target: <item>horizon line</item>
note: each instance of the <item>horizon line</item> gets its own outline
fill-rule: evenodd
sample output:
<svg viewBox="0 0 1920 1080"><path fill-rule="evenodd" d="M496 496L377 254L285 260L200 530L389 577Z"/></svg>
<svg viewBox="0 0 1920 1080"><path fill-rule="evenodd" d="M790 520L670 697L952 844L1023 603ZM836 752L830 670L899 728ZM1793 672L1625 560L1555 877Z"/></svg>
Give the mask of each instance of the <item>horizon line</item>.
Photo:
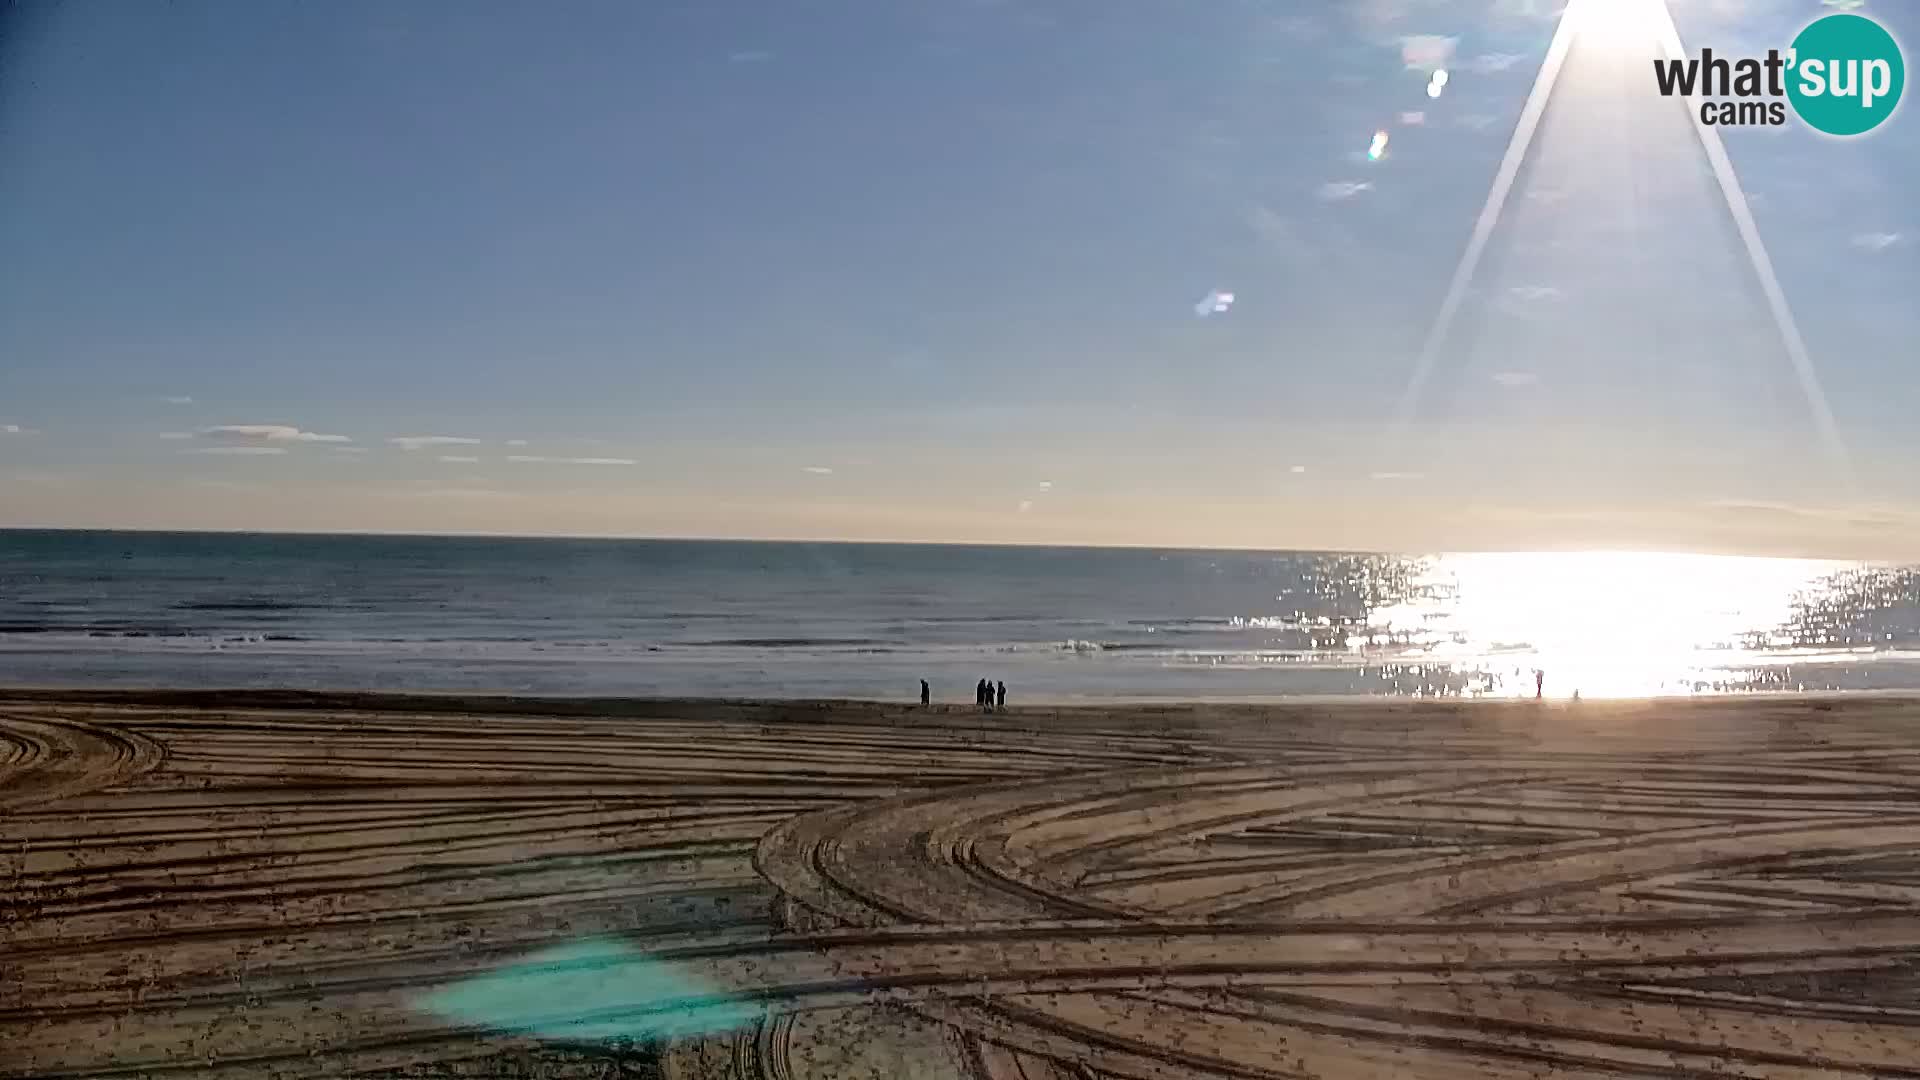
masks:
<svg viewBox="0 0 1920 1080"><path fill-rule="evenodd" d="M937 547L961 549L1027 549L1081 551L1140 551L1198 553L1267 553L1430 558L1470 555L1564 555L1629 554L1868 564L1907 565L1916 560L1808 554L1767 554L1694 548L1633 545L1577 545L1511 548L1466 547L1429 550L1225 545L1217 546L1163 545L1135 543L922 540L647 534L529 533L477 531L433 532L390 530L190 528L0 525L0 533L90 533L175 536L224 536L543 541L585 541L609 543L688 543L894 547Z"/></svg>

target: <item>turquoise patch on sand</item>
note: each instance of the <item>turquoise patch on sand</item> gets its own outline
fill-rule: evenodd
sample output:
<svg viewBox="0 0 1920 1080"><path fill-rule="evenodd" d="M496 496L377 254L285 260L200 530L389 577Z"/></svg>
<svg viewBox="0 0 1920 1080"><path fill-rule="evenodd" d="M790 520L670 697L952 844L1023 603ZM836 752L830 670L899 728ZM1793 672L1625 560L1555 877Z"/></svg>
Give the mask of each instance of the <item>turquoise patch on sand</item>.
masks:
<svg viewBox="0 0 1920 1080"><path fill-rule="evenodd" d="M536 954L525 961L437 991L422 1003L426 1009L458 1023L552 1040L599 1041L618 1039L646 1040L716 1034L753 1024L765 1014L760 1004L743 1001L673 963L657 961L617 940L598 940L578 943Z"/></svg>

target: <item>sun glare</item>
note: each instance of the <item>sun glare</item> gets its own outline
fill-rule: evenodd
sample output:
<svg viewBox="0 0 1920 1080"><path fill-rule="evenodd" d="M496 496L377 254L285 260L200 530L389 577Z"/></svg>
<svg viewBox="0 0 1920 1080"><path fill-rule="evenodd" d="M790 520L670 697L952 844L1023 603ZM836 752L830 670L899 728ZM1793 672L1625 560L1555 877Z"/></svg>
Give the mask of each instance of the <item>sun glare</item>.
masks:
<svg viewBox="0 0 1920 1080"><path fill-rule="evenodd" d="M1565 16L1573 20L1581 45L1599 45L1623 52L1644 52L1650 56L1656 54L1667 17L1664 0L1577 0Z"/></svg>
<svg viewBox="0 0 1920 1080"><path fill-rule="evenodd" d="M1381 614L1379 621L1397 633L1434 643L1428 657L1454 665L1507 674L1500 682L1504 691L1532 696L1534 669L1545 672L1547 697L1621 697L1689 693L1754 659L1751 633L1785 623L1796 597L1841 565L1822 561L1635 552L1454 554L1437 559L1422 582L1419 598Z"/></svg>

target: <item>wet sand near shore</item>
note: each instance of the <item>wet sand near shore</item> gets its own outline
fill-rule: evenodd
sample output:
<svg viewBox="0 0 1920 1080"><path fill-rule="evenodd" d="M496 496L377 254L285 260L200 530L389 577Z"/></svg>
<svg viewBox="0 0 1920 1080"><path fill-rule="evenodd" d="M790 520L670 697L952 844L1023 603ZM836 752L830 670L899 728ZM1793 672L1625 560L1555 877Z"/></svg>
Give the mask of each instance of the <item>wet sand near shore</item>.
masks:
<svg viewBox="0 0 1920 1080"><path fill-rule="evenodd" d="M972 709L829 702L598 701L303 694L0 692L0 1077L666 1077L684 1080L1529 1077L1920 1077L1920 700L1890 697L1717 699L1635 703L1429 702Z"/></svg>

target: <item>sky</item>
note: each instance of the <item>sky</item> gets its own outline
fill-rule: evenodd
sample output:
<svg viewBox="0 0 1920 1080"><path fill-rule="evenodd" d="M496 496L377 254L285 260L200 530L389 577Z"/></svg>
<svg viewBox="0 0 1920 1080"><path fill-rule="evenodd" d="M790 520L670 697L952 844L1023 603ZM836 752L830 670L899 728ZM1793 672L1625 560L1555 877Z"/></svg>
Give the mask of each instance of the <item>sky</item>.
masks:
<svg viewBox="0 0 1920 1080"><path fill-rule="evenodd" d="M1919 223L1912 219L1920 123L1909 108L1867 137L1839 142L1798 127L1724 130L1724 145L1806 351L1802 375L1684 105L1655 95L1643 30L1575 39L1452 314L1445 302L1563 14L1548 0L1138 0L722 0L404 5L377 2L92 4L26 1L0 13L0 526L443 532L1434 550L1620 547L1920 559ZM1830 9L1814 0L1669 0L1686 48L1757 54ZM1920 10L1870 2L1861 11L1920 42Z"/></svg>

